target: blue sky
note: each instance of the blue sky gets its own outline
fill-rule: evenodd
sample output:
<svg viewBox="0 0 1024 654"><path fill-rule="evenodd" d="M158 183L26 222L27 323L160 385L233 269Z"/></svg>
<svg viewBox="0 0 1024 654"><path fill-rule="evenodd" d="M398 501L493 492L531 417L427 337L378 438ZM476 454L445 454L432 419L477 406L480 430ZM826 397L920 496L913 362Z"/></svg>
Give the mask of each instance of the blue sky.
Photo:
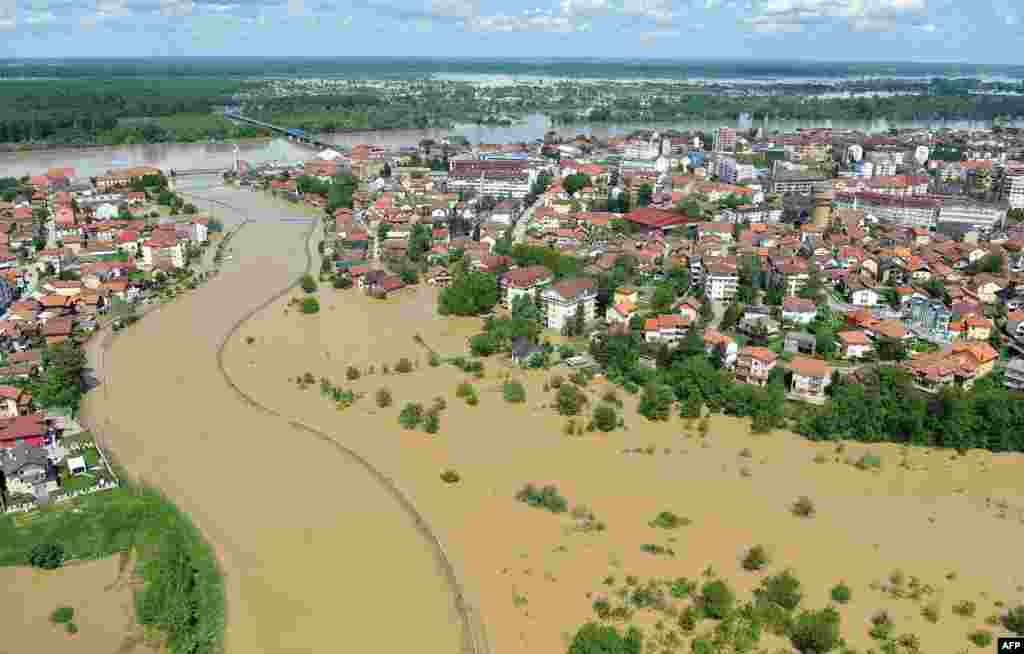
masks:
<svg viewBox="0 0 1024 654"><path fill-rule="evenodd" d="M1023 63L1024 42L1024 0L501 0L37 0L0 0L0 57L267 55L343 56L347 55L577 57L704 57L783 58L872 61L963 61L975 63Z"/></svg>

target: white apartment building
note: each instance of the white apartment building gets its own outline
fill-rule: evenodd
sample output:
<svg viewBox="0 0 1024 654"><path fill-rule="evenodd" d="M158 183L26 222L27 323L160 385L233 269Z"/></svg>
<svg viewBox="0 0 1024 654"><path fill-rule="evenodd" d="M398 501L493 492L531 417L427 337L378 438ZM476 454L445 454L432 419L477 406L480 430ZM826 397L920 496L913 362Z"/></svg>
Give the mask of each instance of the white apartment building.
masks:
<svg viewBox="0 0 1024 654"><path fill-rule="evenodd" d="M705 296L711 300L720 301L730 300L736 296L738 287L739 275L736 267L723 262L709 262L705 267Z"/></svg>
<svg viewBox="0 0 1024 654"><path fill-rule="evenodd" d="M1011 161L1007 163L1003 185L1003 199L1008 202L1010 208L1020 208L1024 207L1024 161Z"/></svg>
<svg viewBox="0 0 1024 654"><path fill-rule="evenodd" d="M594 320L597 295L597 285L593 279L583 278L569 278L561 281L541 291L541 299L545 309L546 327L553 329L560 330L568 323L575 319L578 307L582 306L584 321L588 324Z"/></svg>

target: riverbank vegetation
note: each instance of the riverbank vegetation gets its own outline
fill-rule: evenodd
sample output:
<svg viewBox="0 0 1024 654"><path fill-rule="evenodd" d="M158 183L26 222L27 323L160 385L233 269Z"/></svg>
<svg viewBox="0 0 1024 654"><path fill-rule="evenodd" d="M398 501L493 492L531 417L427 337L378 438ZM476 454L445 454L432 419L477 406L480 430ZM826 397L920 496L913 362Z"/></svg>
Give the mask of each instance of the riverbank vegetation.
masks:
<svg viewBox="0 0 1024 654"><path fill-rule="evenodd" d="M136 598L136 617L139 624L157 630L165 640L171 654L214 654L221 651L224 628L224 599L223 584L213 551L187 517L158 492L145 487L127 484L113 490L85 496L30 513L0 516L0 565L27 565L36 551L61 549L61 563L76 560L94 560L121 553L126 563L133 554L136 561L135 572L141 582Z"/></svg>

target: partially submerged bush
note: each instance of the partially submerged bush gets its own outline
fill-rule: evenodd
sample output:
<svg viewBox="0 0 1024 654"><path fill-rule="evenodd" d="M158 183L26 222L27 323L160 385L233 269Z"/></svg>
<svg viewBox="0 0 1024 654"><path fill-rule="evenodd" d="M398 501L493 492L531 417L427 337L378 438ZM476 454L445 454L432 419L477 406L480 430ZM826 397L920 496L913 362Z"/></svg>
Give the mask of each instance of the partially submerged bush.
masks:
<svg viewBox="0 0 1024 654"><path fill-rule="evenodd" d="M403 357L395 364L394 369L397 373L403 373L401 374L410 373L413 369L413 365L410 359Z"/></svg>
<svg viewBox="0 0 1024 654"><path fill-rule="evenodd" d="M842 582L833 587L830 592L832 600L840 604L845 604L850 601L852 594L852 590L843 582Z"/></svg>
<svg viewBox="0 0 1024 654"><path fill-rule="evenodd" d="M526 399L526 390L522 383L517 380L508 380L504 382L502 390L504 399L510 403L523 403Z"/></svg>
<svg viewBox="0 0 1024 654"><path fill-rule="evenodd" d="M993 638L992 633L988 631L979 629L969 633L967 637L969 641L979 648L986 648L991 645Z"/></svg>
<svg viewBox="0 0 1024 654"><path fill-rule="evenodd" d="M758 571L765 567L770 562L770 557L765 547L761 545L755 545L748 550L742 561L742 566L745 570L752 571Z"/></svg>
<svg viewBox="0 0 1024 654"><path fill-rule="evenodd" d="M64 561L65 553L62 545L53 543L41 543L34 546L30 552L28 562L31 566L39 568L52 570L61 567Z"/></svg>
<svg viewBox="0 0 1024 654"><path fill-rule="evenodd" d="M73 620L75 611L72 607L62 606L54 610L51 614L50 619L53 624L65 624L70 622Z"/></svg>
<svg viewBox="0 0 1024 654"><path fill-rule="evenodd" d="M559 414L566 416L574 416L579 414L582 408L587 402L585 395L574 385L563 384L558 389L556 396L556 406Z"/></svg>
<svg viewBox="0 0 1024 654"><path fill-rule="evenodd" d="M962 617L974 617L976 612L977 607L975 602L968 600L964 600L953 604L951 609L953 613Z"/></svg>
<svg viewBox="0 0 1024 654"><path fill-rule="evenodd" d="M689 525L693 522L688 518L680 516L669 511L661 511L648 525L652 527L666 529L675 529Z"/></svg>
<svg viewBox="0 0 1024 654"><path fill-rule="evenodd" d="M723 580L714 580L706 583L702 586L700 600L705 614L709 617L716 619L724 619L729 615L733 608L735 601L735 594Z"/></svg>
<svg viewBox="0 0 1024 654"><path fill-rule="evenodd" d="M468 405L475 406L479 402L476 390L470 382L462 382L457 386L456 393L456 397L465 400Z"/></svg>
<svg viewBox="0 0 1024 654"><path fill-rule="evenodd" d="M354 366L348 366L346 369L346 378L350 381L354 381L360 378L361 374L359 369Z"/></svg>
<svg viewBox="0 0 1024 654"><path fill-rule="evenodd" d="M318 300L314 297L305 297L301 303L301 312L305 314L315 314L319 312L320 308Z"/></svg>
<svg viewBox="0 0 1024 654"><path fill-rule="evenodd" d="M386 408L392 405L392 396L390 390L383 386L382 388L378 389L375 396L377 406L381 408Z"/></svg>
<svg viewBox="0 0 1024 654"><path fill-rule="evenodd" d="M803 654L822 654L836 649L840 643L840 614L830 607L819 611L804 611L797 618L791 628L790 638L795 648Z"/></svg>
<svg viewBox="0 0 1024 654"><path fill-rule="evenodd" d="M448 469L441 473L440 477L443 482L450 484L458 483L461 478L459 474L455 471L451 469Z"/></svg>
<svg viewBox="0 0 1024 654"><path fill-rule="evenodd" d="M618 424L619 420L617 412L613 406L606 404L602 404L595 408L593 415L593 423L595 428L603 432L610 432L614 430Z"/></svg>
<svg viewBox="0 0 1024 654"><path fill-rule="evenodd" d="M313 276L309 274L304 274L301 279L301 286L303 290L307 293L314 293L317 289L317 283Z"/></svg>
<svg viewBox="0 0 1024 654"><path fill-rule="evenodd" d="M417 403L406 403L399 414L399 423L406 429L412 430L419 426L423 418L424 413L422 405Z"/></svg>
<svg viewBox="0 0 1024 654"><path fill-rule="evenodd" d="M806 496L802 496L794 502L791 508L792 513L797 516L806 518L813 517L816 512L815 506L812 500Z"/></svg>
<svg viewBox="0 0 1024 654"><path fill-rule="evenodd" d="M801 583L790 571L786 570L776 575L764 579L760 588L754 591L759 600L770 602L792 612L799 604L802 599Z"/></svg>
<svg viewBox="0 0 1024 654"><path fill-rule="evenodd" d="M564 513L568 507L568 503L566 499L559 494L557 487L551 485L547 485L539 489L532 484L527 484L515 495L515 499L536 508L542 508L554 513Z"/></svg>

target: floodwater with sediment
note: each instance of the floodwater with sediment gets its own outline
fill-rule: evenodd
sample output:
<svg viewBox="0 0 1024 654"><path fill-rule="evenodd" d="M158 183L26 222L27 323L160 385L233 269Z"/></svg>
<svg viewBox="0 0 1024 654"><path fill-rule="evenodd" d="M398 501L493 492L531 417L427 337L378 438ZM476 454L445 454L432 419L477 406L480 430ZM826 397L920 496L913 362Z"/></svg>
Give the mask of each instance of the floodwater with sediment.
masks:
<svg viewBox="0 0 1024 654"><path fill-rule="evenodd" d="M253 192L208 188L200 195L241 209L251 220L232 241L233 256L216 280L156 312L114 339L100 359L103 384L86 398L86 414L128 470L157 485L194 517L221 556L228 588L228 652L293 652L384 651L562 652L578 625L594 617L593 600L606 597L617 603L628 580L722 577L744 598L768 575L790 567L803 583L805 608L825 607L831 587L843 580L853 596L841 609L843 637L860 650L879 646L868 636L871 615L884 608L895 623L894 635L915 634L923 652L958 652L970 646L965 635L978 627L1001 633L985 620L1024 600L1019 544L1024 534L1024 457L890 445L812 443L786 432L752 435L746 421L715 417L705 438L679 418L652 424L636 414L636 399L619 392L626 429L565 436L566 420L551 409L550 371L519 371L492 356L482 379L471 378L449 365L430 367L424 343L445 357L465 352L466 338L480 330L480 321L436 316L436 290L423 286L379 300L321 285L319 315L302 315L289 304L304 294L296 288L274 298L306 269L307 224L281 221L299 211ZM555 484L573 507L585 506L606 529L588 529L586 519L530 508L513 497L525 483ZM407 401L429 406L438 396L446 400L438 435L400 428L397 413ZM653 638L675 628L670 618L639 610L632 618ZM320 394L320 378L363 395L346 409ZM745 572L739 561L755 543L767 547L772 562L761 572ZM526 403L508 404L500 392L506 374L526 384ZM688 519L687 525L668 531L650 525L662 510ZM817 511L811 519L794 516L789 508L799 495L811 497ZM476 385L481 402L470 407L454 393L464 379ZM865 470L851 464L867 452L881 457L881 467ZM593 407L608 389L599 379L586 391ZM378 408L373 396L382 387L391 390L393 405ZM972 618L953 614L954 603L975 602ZM393 368L402 356L414 362L414 371L398 375ZM456 470L461 481L446 485L439 473ZM295 380L309 373L316 382L304 388ZM358 380L346 379L350 365L362 372ZM936 623L923 614L934 605Z"/></svg>

